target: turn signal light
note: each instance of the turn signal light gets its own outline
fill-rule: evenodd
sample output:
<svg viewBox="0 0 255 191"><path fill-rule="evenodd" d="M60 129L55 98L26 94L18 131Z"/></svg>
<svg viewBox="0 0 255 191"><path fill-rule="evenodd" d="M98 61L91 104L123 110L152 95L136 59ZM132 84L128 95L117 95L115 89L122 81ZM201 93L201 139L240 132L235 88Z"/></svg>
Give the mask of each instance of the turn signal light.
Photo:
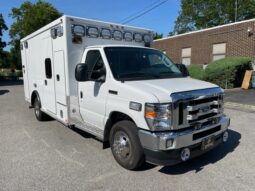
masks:
<svg viewBox="0 0 255 191"><path fill-rule="evenodd" d="M145 115L147 118L152 118L152 119L156 118L156 112L151 111L147 111L146 110Z"/></svg>

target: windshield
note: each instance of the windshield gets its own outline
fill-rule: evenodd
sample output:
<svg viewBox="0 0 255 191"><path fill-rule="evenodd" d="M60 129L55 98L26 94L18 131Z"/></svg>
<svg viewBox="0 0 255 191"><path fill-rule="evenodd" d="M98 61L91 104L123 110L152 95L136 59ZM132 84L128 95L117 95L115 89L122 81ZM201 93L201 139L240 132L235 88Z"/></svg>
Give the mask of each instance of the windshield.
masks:
<svg viewBox="0 0 255 191"><path fill-rule="evenodd" d="M182 77L182 74L179 69L174 65L170 59L161 52L157 50L151 49L142 48L126 47L106 47L104 49L111 69L113 74L114 78L118 80L137 80L148 79L169 78Z"/></svg>

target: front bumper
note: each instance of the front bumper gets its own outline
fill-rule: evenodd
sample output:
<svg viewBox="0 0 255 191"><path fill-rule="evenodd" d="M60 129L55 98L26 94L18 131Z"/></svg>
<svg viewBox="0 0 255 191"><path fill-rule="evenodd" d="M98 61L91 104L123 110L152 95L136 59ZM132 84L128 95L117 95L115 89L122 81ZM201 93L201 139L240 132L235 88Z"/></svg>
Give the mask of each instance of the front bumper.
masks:
<svg viewBox="0 0 255 191"><path fill-rule="evenodd" d="M181 162L180 153L183 148L189 148L191 152L191 158L201 154L213 148L222 142L222 135L227 129L230 124L230 119L225 116L220 119L219 123L197 130L191 129L184 129L183 131L157 132L152 132L143 130L139 130L139 136L142 147L143 147L147 162L148 162L160 165L170 165L175 164ZM201 146L202 142L205 138L212 137L210 136L214 136L215 141L213 147L207 150L201 150Z"/></svg>

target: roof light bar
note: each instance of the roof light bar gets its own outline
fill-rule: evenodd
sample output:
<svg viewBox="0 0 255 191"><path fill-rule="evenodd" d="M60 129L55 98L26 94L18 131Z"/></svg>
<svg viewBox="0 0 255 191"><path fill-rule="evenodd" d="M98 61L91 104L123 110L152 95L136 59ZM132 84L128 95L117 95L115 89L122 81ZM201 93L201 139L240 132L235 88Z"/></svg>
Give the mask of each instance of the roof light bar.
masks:
<svg viewBox="0 0 255 191"><path fill-rule="evenodd" d="M89 26L87 28L87 34L89 37L98 38L99 36L99 31L97 27L93 27Z"/></svg>
<svg viewBox="0 0 255 191"><path fill-rule="evenodd" d="M113 38L116 40L122 40L123 36L122 37L122 32L120 30L116 30L114 31L113 32Z"/></svg>
<svg viewBox="0 0 255 191"><path fill-rule="evenodd" d="M104 39L111 39L111 30L110 29L102 28L101 31L101 37Z"/></svg>
<svg viewBox="0 0 255 191"><path fill-rule="evenodd" d="M124 35L124 39L127 41L132 41L133 40L132 33L130 32L125 32Z"/></svg>
<svg viewBox="0 0 255 191"><path fill-rule="evenodd" d="M138 33L135 33L134 36L134 40L137 42L142 42L143 40L142 34Z"/></svg>

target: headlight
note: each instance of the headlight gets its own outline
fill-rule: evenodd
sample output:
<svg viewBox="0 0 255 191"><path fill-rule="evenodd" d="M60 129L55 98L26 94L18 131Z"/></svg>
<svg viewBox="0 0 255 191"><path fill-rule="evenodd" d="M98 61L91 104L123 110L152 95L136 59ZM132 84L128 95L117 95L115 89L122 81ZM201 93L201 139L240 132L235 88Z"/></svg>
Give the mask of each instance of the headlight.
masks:
<svg viewBox="0 0 255 191"><path fill-rule="evenodd" d="M146 104L145 107L145 118L148 124L150 129L154 131L170 130L171 128L172 123L171 122L172 115L171 110L171 104L167 103L163 103L165 104Z"/></svg>

